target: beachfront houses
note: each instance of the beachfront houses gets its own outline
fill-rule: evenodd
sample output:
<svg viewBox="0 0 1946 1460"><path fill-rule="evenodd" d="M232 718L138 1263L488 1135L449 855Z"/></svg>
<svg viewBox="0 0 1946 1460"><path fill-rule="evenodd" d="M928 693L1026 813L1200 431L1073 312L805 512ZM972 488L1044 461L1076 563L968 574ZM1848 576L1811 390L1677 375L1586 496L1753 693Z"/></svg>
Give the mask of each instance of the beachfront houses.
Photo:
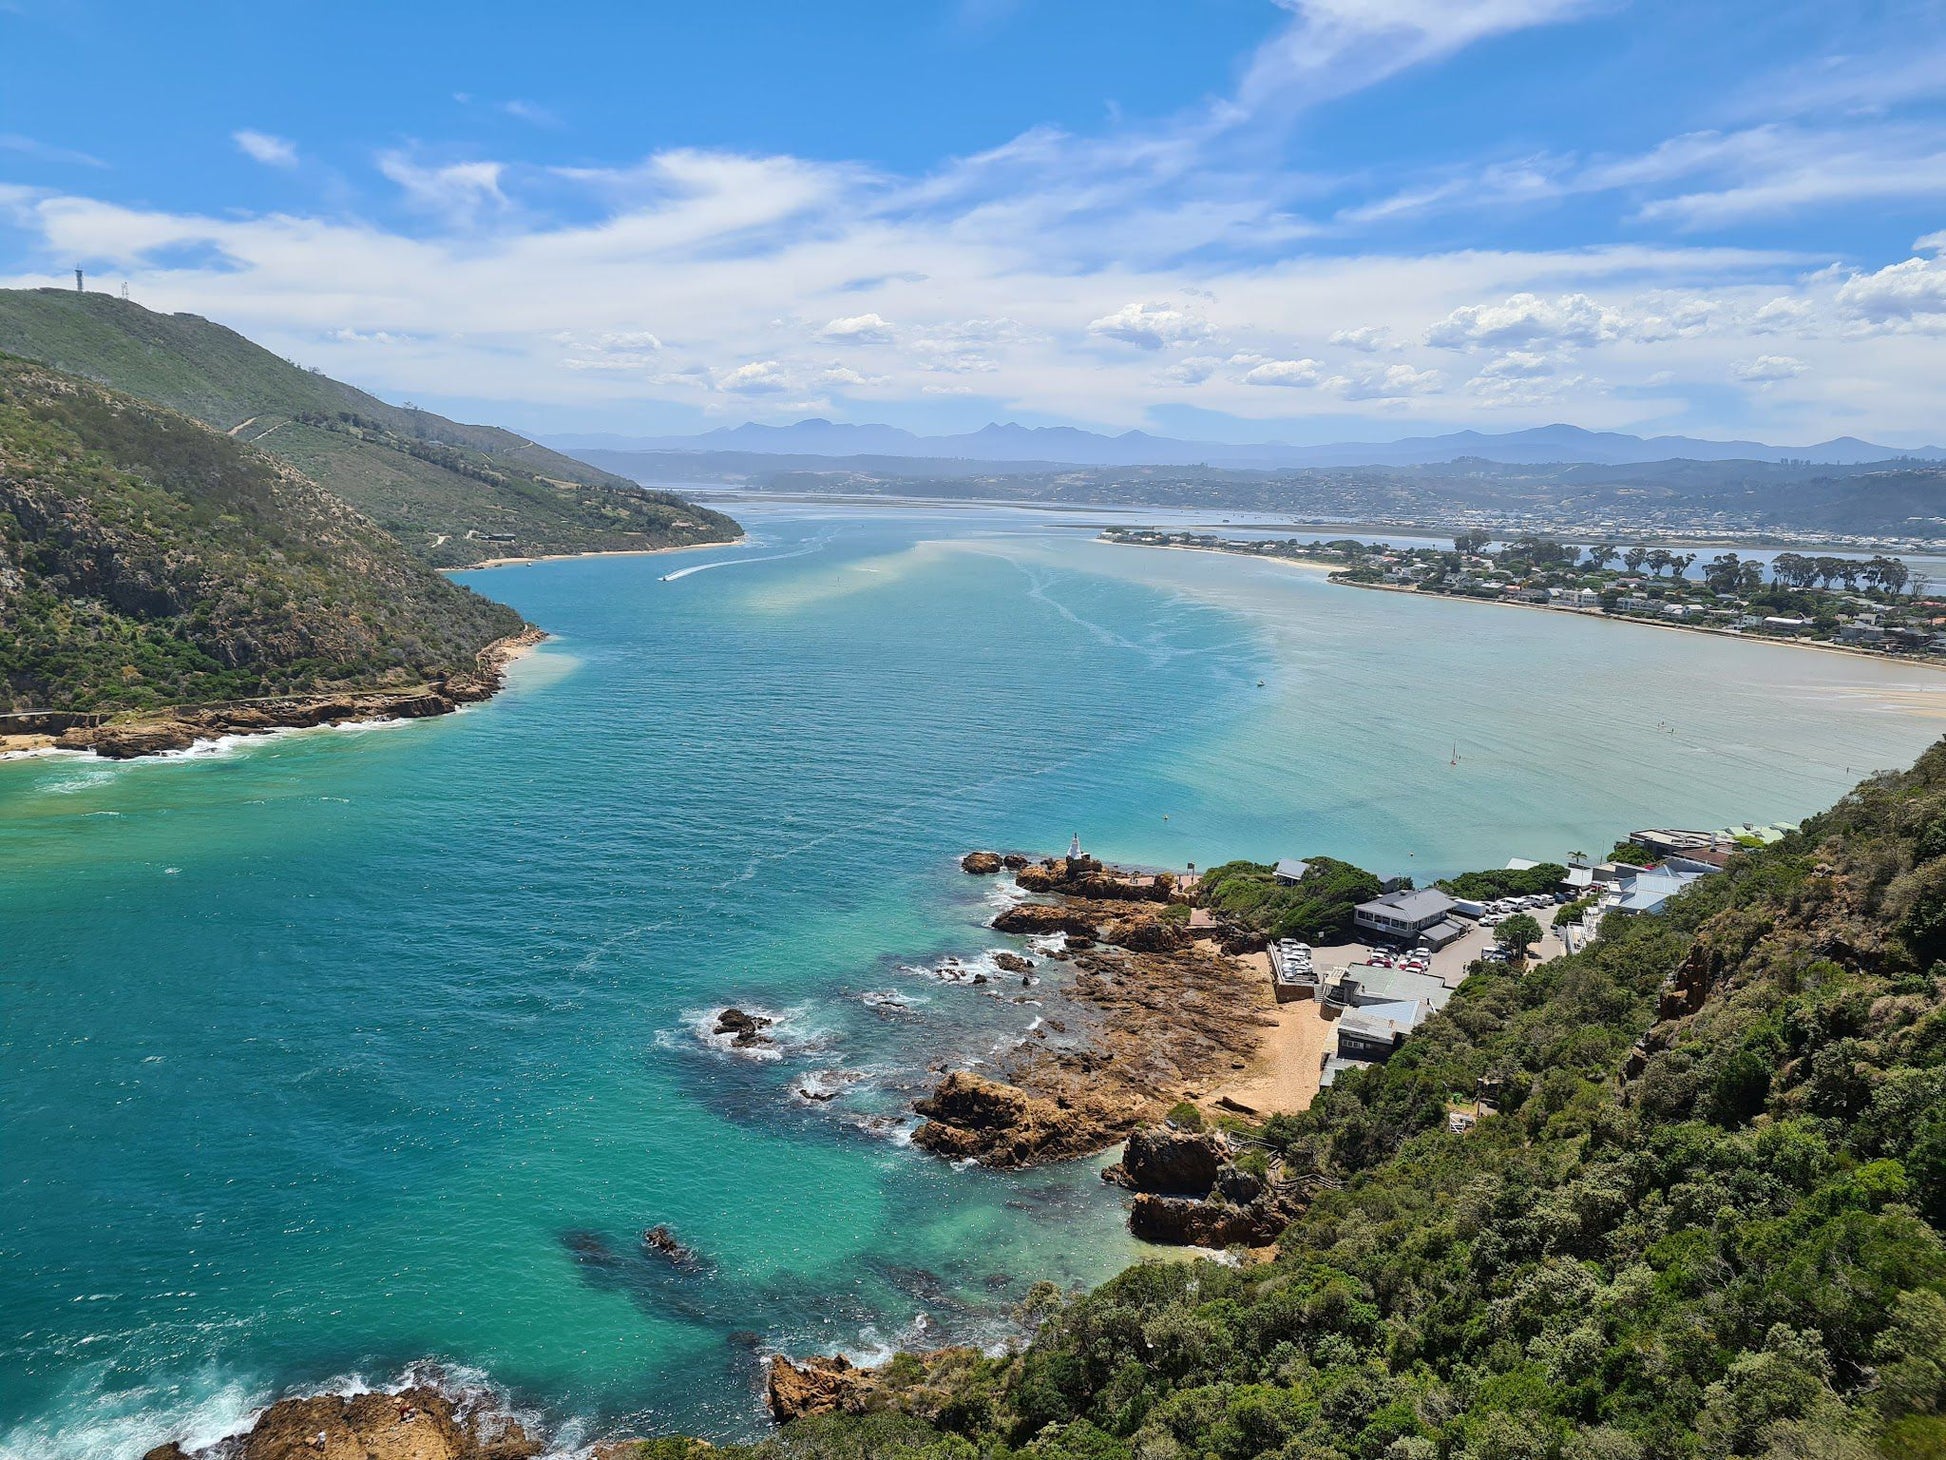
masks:
<svg viewBox="0 0 1946 1460"><path fill-rule="evenodd" d="M1465 928L1451 917L1457 906L1452 898L1435 889L1400 889L1359 905L1354 909L1354 926L1358 931L1378 938L1406 944L1419 944L1438 949L1465 935Z"/></svg>

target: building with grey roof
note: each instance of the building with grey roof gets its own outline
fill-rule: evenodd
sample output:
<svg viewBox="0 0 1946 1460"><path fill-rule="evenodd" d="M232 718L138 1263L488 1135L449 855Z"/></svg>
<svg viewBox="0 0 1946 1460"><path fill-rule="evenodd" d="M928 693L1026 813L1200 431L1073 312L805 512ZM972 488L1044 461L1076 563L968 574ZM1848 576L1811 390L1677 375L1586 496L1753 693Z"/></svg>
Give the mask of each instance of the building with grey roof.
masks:
<svg viewBox="0 0 1946 1460"><path fill-rule="evenodd" d="M1354 912L1354 924L1357 929L1382 937L1409 942L1448 919L1455 908L1454 899L1435 889L1398 890L1357 906Z"/></svg>

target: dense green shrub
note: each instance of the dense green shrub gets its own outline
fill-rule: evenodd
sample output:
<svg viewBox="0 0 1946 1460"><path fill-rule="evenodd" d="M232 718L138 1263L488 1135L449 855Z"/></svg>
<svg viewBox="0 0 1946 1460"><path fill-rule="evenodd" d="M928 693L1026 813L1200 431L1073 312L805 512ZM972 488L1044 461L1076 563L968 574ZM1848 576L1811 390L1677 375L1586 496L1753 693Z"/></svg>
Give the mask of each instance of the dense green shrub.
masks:
<svg viewBox="0 0 1946 1460"><path fill-rule="evenodd" d="M1276 882L1271 865L1244 861L1225 863L1204 873L1197 893L1203 904L1233 920L1273 938L1290 938L1313 942L1343 941L1351 935L1354 907L1381 894L1381 884L1373 874L1339 860L1322 856L1309 858L1305 876L1292 887Z"/></svg>

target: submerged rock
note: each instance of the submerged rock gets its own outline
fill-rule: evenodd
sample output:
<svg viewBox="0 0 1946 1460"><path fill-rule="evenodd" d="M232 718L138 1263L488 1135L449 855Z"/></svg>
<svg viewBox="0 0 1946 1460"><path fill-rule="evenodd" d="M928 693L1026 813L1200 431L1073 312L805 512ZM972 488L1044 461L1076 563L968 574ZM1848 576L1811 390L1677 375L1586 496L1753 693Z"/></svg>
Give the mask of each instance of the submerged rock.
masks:
<svg viewBox="0 0 1946 1460"><path fill-rule="evenodd" d="M1008 951L997 951L992 956L994 964L1002 971L1017 974L1028 974L1035 966L1032 961L1021 955Z"/></svg>
<svg viewBox="0 0 1946 1460"><path fill-rule="evenodd" d="M684 1244L667 1224L658 1224L643 1232L642 1241L644 1252L664 1258L678 1267L692 1267L701 1265L701 1260L695 1250Z"/></svg>

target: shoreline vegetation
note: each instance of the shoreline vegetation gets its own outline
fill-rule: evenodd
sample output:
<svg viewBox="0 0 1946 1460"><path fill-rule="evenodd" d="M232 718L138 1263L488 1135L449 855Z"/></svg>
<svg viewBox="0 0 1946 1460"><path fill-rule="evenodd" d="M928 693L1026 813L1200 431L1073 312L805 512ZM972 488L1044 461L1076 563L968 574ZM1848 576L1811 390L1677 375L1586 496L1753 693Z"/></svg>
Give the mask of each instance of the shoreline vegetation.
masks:
<svg viewBox="0 0 1946 1460"><path fill-rule="evenodd" d="M1940 669L1946 665L1946 599L1919 595L1930 587L1897 559L1846 560L1779 554L1777 564L1798 563L1796 585L1764 581L1761 565L1728 551L1704 566L1705 582L1693 583L1685 575L1696 555L1632 547L1626 569L1612 572L1605 563L1623 557L1612 545L1589 549L1589 563L1580 563L1580 549L1546 539L1519 539L1489 554L1484 533L1462 534L1453 550L1402 549L1355 540L1229 539L1200 533L1109 527L1096 540L1112 545L1242 556L1325 573L1332 584L1567 614L1593 619ZM1822 581L1834 582L1841 562L1848 585L1862 574L1884 574L1876 591L1842 593L1809 586L1817 567L1835 570ZM1653 558L1661 563L1645 578L1638 569ZM1662 570L1672 565L1676 578L1663 581ZM1913 597L1899 597L1909 582Z"/></svg>
<svg viewBox="0 0 1946 1460"><path fill-rule="evenodd" d="M453 673L410 687L361 689L259 698L225 704L172 706L124 712L113 716L50 711L0 718L0 761L60 751L94 754L102 759L123 760L180 752L226 737L263 735L285 730L436 717L494 697L504 686L507 667L548 637L544 631L530 625L481 649L473 671Z"/></svg>

